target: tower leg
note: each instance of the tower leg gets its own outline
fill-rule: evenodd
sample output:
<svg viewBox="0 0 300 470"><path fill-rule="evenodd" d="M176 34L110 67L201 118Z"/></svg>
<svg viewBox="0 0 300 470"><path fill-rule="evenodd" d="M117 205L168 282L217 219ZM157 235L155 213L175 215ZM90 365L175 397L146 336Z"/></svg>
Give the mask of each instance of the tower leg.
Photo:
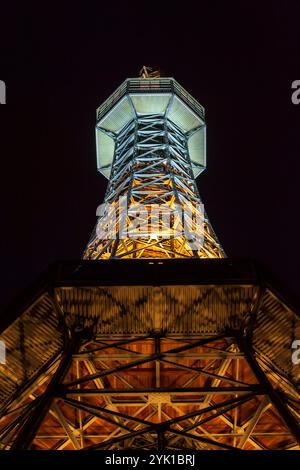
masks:
<svg viewBox="0 0 300 470"><path fill-rule="evenodd" d="M254 350L253 349L251 343L244 338L239 338L237 342L241 350L244 354L246 359L258 381L263 387L266 393L284 421L286 425L297 441L300 445L300 429L298 424L279 394L273 387L268 378L260 366L256 359Z"/></svg>
<svg viewBox="0 0 300 470"><path fill-rule="evenodd" d="M52 401L54 393L64 378L72 361L72 355L77 349L79 342L79 337L70 335L72 336L66 340L67 343L57 369L42 396L36 399L37 400L37 404L34 409L22 426L11 449L14 450L25 450L30 448L38 430L44 419L48 411Z"/></svg>

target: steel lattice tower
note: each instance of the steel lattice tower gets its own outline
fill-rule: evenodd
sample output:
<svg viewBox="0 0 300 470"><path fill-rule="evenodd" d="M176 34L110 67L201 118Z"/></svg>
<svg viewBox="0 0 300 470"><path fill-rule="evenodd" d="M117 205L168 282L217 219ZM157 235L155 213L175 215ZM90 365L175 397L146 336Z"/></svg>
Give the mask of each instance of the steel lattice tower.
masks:
<svg viewBox="0 0 300 470"><path fill-rule="evenodd" d="M109 180L105 201L108 207L106 216L100 215L97 226L100 232L104 234L104 225L112 225L105 230L109 233L113 228L114 238L108 236L103 240L95 229L84 254L84 259L133 258L176 258L180 257L221 258L224 254L206 215L204 215L202 240L193 244L193 214L201 202L195 179L206 167L204 108L197 102L172 78L143 78L126 80L98 110L96 131L98 168ZM153 213L155 208L168 212L168 217ZM177 208L181 208L184 213L191 212L183 219ZM125 236L121 237L119 233L125 230ZM138 234L137 223L141 223ZM143 228L147 228L147 233L143 234ZM116 215L112 219L112 210ZM124 208L122 213L122 196Z"/></svg>
<svg viewBox="0 0 300 470"><path fill-rule="evenodd" d="M266 273L254 262L226 258L202 207L195 179L205 167L205 130L204 109L172 78L160 78L144 70L143 78L126 80L98 110L96 128L98 169L109 179L104 205L98 213L98 221L82 260L60 262L50 267L35 284L14 302L0 318L1 339L6 345L6 364L0 364L0 449L90 449L94 450L155 449L192 449L196 450L239 449L300 449L299 365L291 362L291 344L300 334L299 312L288 303ZM201 211L201 236L195 240L194 222ZM185 221L182 217L182 208L189 211Z"/></svg>

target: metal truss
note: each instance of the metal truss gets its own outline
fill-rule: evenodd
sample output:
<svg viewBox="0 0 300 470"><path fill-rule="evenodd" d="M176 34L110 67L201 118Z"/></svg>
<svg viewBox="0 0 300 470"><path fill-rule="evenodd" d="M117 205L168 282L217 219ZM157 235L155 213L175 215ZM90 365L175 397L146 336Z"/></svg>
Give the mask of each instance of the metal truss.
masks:
<svg viewBox="0 0 300 470"><path fill-rule="evenodd" d="M118 134L113 136L115 143L115 154L110 178L104 202L107 204L107 212L100 216L90 241L83 255L85 259L131 258L181 258L188 257L211 258L221 258L225 256L205 213L200 215L201 201L193 173L189 155L187 141L191 133L184 133L181 129L162 114L150 114L138 116L129 122ZM196 218L204 220L201 226L202 233L197 232L195 237ZM121 197L125 198L125 208L119 202ZM197 132L197 128L190 132ZM100 236L105 233L105 237Z"/></svg>
<svg viewBox="0 0 300 470"><path fill-rule="evenodd" d="M143 336L96 336L88 338L87 332L76 330L66 335L64 347L60 354L26 390L14 397L0 411L0 449L88 449L92 450L153 449L163 450L168 449L220 450L249 449L263 450L276 449L300 449L299 404L294 399L287 402L275 388L270 370L266 371L240 331L234 331L210 337L190 335L186 337L170 336L162 331L155 331Z"/></svg>
<svg viewBox="0 0 300 470"><path fill-rule="evenodd" d="M98 110L99 147L102 142L107 150L99 153L98 168L107 176L111 170L103 208L80 263L60 263L35 285L32 293L0 317L2 337L7 344L7 364L0 366L0 449L81 450L123 450L128 449L183 450L300 450L300 405L298 388L299 371L290 365L290 344L299 328L299 317L264 280L262 274L250 263L227 260L203 209L194 176L204 168L203 134L204 109L172 79L128 79ZM133 100L144 98L147 113L139 114ZM201 146L201 158L193 156ZM161 111L165 102L164 113L151 112L154 108ZM195 221L203 220L200 231Z"/></svg>

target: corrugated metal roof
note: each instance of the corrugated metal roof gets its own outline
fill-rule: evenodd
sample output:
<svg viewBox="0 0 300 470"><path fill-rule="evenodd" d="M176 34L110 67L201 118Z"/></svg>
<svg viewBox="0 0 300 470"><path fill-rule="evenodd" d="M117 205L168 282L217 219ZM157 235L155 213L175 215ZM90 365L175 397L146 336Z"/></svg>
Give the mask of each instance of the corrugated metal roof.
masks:
<svg viewBox="0 0 300 470"><path fill-rule="evenodd" d="M62 346L62 332L59 326L59 320L48 295L45 294L27 310L1 334L1 338L4 342L6 346L6 364L0 366L0 403L2 404L8 400L15 392L32 378L43 366L47 362L58 353Z"/></svg>
<svg viewBox="0 0 300 470"><path fill-rule="evenodd" d="M57 294L64 312L70 322L83 322L84 327L94 326L96 334L144 334L156 328L162 329L171 334L213 334L222 332L227 328L238 328L244 316L249 310L257 288L250 286L237 287L233 286L168 286L164 287L136 286L131 288L125 287L110 286L105 288L57 288Z"/></svg>
<svg viewBox="0 0 300 470"><path fill-rule="evenodd" d="M253 345L260 353L264 354L269 361L290 376L296 382L300 380L300 365L293 364L291 359L292 353L292 342L296 339L300 339L300 318L269 289L267 289L263 298L262 304L258 312L254 330L253 341Z"/></svg>

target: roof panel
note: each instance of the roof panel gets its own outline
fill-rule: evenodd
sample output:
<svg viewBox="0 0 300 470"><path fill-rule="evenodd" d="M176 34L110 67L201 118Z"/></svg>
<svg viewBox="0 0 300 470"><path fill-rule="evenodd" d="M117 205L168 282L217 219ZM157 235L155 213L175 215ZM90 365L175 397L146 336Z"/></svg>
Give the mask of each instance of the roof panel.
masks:
<svg viewBox="0 0 300 470"><path fill-rule="evenodd" d="M105 116L98 124L98 126L115 133L119 132L124 126L127 123L134 117L134 112L132 107L129 101L127 96L123 97Z"/></svg>
<svg viewBox="0 0 300 470"><path fill-rule="evenodd" d="M113 139L105 133L96 128L96 140L97 162L97 166L98 170L102 173L109 179L111 169L111 165L113 160L115 143Z"/></svg>
<svg viewBox="0 0 300 470"><path fill-rule="evenodd" d="M168 104L171 96L170 92L169 94L134 94L130 95L135 108L137 113L142 114L148 114L152 113L157 114L161 114L165 113Z"/></svg>
<svg viewBox="0 0 300 470"><path fill-rule="evenodd" d="M171 120L186 132L187 132L205 123L182 101L178 97L174 95L174 97L168 113L168 118Z"/></svg>

